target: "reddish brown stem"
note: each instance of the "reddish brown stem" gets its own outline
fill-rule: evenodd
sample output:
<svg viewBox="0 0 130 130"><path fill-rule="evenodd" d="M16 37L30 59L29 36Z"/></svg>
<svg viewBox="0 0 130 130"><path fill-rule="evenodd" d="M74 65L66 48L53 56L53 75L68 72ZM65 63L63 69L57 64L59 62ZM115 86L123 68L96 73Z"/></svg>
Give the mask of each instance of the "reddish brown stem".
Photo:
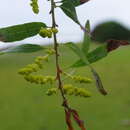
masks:
<svg viewBox="0 0 130 130"><path fill-rule="evenodd" d="M59 60L58 45L56 33L53 33L54 43L55 54L56 68L56 72L57 70L56 74L57 72L56 78L58 82L58 87L61 93L63 100L63 105L65 101L66 103L67 108L68 106L67 101L63 91L61 78L61 74L62 72L59 64ZM58 27L57 26L55 19L55 13L54 8L55 10L55 4L54 0L51 0L51 7L52 21L52 27L54 28Z"/></svg>
<svg viewBox="0 0 130 130"><path fill-rule="evenodd" d="M58 82L58 87L62 96L63 100L63 104L62 105L64 108L66 117L66 121L68 128L68 130L74 130L71 122L71 115L73 114L74 119L80 127L81 129L82 130L86 130L82 128L84 128L83 122L82 124L80 121L79 116L77 116L78 114L75 110L71 109L68 104L68 102L66 98L63 90L63 86L61 78L61 75L62 71L59 64L59 58L58 45L56 33L53 33L54 44L55 54L56 70L57 75L56 73L56 79ZM54 28L58 27L57 26L55 19L55 12L54 10L56 6L55 7L55 3L54 0L51 0L51 10L50 12L52 16L52 27ZM74 114L73 110L74 111L76 112Z"/></svg>

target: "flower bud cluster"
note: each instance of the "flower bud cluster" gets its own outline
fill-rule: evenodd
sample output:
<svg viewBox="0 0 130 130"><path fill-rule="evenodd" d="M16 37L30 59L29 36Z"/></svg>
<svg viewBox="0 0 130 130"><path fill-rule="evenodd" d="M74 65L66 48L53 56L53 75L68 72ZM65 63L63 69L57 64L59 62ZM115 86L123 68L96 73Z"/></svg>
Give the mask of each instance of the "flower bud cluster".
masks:
<svg viewBox="0 0 130 130"><path fill-rule="evenodd" d="M72 76L72 79L77 82L82 83L91 83L93 81L91 79L87 77L83 77L79 75L80 76Z"/></svg>
<svg viewBox="0 0 130 130"><path fill-rule="evenodd" d="M39 66L36 64L35 63L27 65L25 68L20 69L18 73L22 75L28 75L32 73L33 72L37 72L39 70Z"/></svg>
<svg viewBox="0 0 130 130"><path fill-rule="evenodd" d="M40 13L39 12L38 0L31 0L31 3L30 4L34 13L36 14Z"/></svg>
<svg viewBox="0 0 130 130"><path fill-rule="evenodd" d="M75 87L70 84L67 84L63 86L63 90L65 94L70 95L78 96L83 97L90 97L91 95L91 93L85 89L83 88L81 88Z"/></svg>
<svg viewBox="0 0 130 130"><path fill-rule="evenodd" d="M18 73L21 75L23 75L25 80L31 83L42 84L49 83L53 83L55 80L55 76L50 76L36 75L31 73L36 72L39 70L43 68L43 61L47 61L46 62L48 61L48 57L54 53L54 50L52 49L47 49L47 55L43 56L40 56L36 57L35 61L34 59L34 63L28 65L21 69L20 69Z"/></svg>
<svg viewBox="0 0 130 130"><path fill-rule="evenodd" d="M21 69L20 69L18 73L22 75L28 75L34 72L36 72L42 68L43 68L43 63L41 62L46 61L48 61L48 56L50 55L46 55L44 56L39 56L36 58L34 63L30 64L25 67Z"/></svg>
<svg viewBox="0 0 130 130"><path fill-rule="evenodd" d="M58 34L58 29L56 28L51 28L51 31L56 34L57 32Z"/></svg>
<svg viewBox="0 0 130 130"><path fill-rule="evenodd" d="M44 55L46 56L40 56L36 57L35 62L34 60L35 64L36 64L40 67L38 68L41 69L43 68L43 61L49 62L48 61L49 55Z"/></svg>
<svg viewBox="0 0 130 130"><path fill-rule="evenodd" d="M46 95L50 96L56 94L58 89L56 88L51 88L47 90Z"/></svg>
<svg viewBox="0 0 130 130"><path fill-rule="evenodd" d="M25 80L31 83L40 84L51 83L51 84L55 81L55 77L53 76L47 76L39 75L35 75L29 74L31 75L25 75L24 78Z"/></svg>
<svg viewBox="0 0 130 130"><path fill-rule="evenodd" d="M39 32L39 35L44 38L49 37L47 38L51 38L52 37L52 33L57 33L59 31L55 28L48 28L50 29L44 28L42 27Z"/></svg>
<svg viewBox="0 0 130 130"><path fill-rule="evenodd" d="M83 88L74 87L74 86L70 84L67 84L63 86L63 90L64 94L69 95L78 96L83 97L87 98L85 97L90 97L91 95L91 93L85 89ZM56 94L57 94L58 90L58 88L51 88L47 90L46 94L49 96Z"/></svg>
<svg viewBox="0 0 130 130"><path fill-rule="evenodd" d="M76 76L78 75L72 75L68 73L64 72L63 74L67 76L67 77L72 79L76 82L83 83L91 83L92 81L90 78L81 76L80 75Z"/></svg>
<svg viewBox="0 0 130 130"><path fill-rule="evenodd" d="M53 49L47 49L46 52L48 55L52 55L55 54L55 50Z"/></svg>

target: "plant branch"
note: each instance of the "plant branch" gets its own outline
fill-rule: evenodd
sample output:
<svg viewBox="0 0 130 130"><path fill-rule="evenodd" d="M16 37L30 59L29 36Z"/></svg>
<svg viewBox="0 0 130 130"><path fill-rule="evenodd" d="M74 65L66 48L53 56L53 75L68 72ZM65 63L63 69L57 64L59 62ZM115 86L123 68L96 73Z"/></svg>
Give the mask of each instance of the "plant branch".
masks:
<svg viewBox="0 0 130 130"><path fill-rule="evenodd" d="M65 108L69 108L68 105L67 100L64 94L63 89L62 83L61 76L62 71L59 64L59 60L58 45L56 33L53 33L54 44L54 48L56 53L55 54L55 58L56 66L57 74L56 78L58 81L58 87L61 93L63 100L63 104L62 104ZM51 0L51 8L52 22L52 28L56 28L57 26L55 18L55 10L54 12L55 8L55 4L54 0Z"/></svg>
<svg viewBox="0 0 130 130"><path fill-rule="evenodd" d="M74 130L73 125L72 127L71 116L73 117L73 118L79 126L81 129L82 130L86 130L84 126L84 124L82 120L80 120L80 118L76 110L70 108L68 104L68 102L65 96L63 89L63 84L61 79L61 75L62 71L59 64L59 55L58 46L57 37L56 33L53 32L54 46L55 54L56 70L57 71L56 80L58 80L58 87L62 96L63 100L63 102L62 106L64 107L66 119L66 122L69 130ZM50 13L51 11L52 21L52 28L56 28L57 26L55 18L55 6L56 8L54 0L51 0L51 9Z"/></svg>

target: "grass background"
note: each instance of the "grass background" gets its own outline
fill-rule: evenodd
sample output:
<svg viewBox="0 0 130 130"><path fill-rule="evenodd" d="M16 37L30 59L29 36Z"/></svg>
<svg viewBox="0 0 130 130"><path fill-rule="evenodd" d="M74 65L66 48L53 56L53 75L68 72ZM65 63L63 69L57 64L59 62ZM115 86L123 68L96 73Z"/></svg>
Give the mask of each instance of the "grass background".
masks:
<svg viewBox="0 0 130 130"><path fill-rule="evenodd" d="M27 83L21 76L17 74L18 69L24 66L29 63L33 62L33 59L38 55L40 55L44 52L37 52L39 53L27 54L12 54L4 55L0 56L0 130L67 130L66 125L64 119L64 115L63 108L60 106L62 101L60 96L55 96L47 97L45 94L46 86L35 85ZM106 58L98 62L93 64L95 68L99 73L102 79L104 86L108 90L109 94L108 96L103 96L98 93L93 82L91 85L86 85L87 89L91 91L93 95L91 98L87 98L69 97L69 101L72 107L73 107L79 111L80 115L85 122L87 130L130 130L130 125L122 125L125 120L130 120L130 58L130 47L124 47L113 52ZM65 47L61 47L62 57L61 62L63 68L67 67L77 59L76 55L66 48ZM45 68L42 73L54 74L54 57L49 64L45 64ZM92 77L88 67L81 67L83 68L78 68L77 73ZM75 125L76 130L80 129Z"/></svg>

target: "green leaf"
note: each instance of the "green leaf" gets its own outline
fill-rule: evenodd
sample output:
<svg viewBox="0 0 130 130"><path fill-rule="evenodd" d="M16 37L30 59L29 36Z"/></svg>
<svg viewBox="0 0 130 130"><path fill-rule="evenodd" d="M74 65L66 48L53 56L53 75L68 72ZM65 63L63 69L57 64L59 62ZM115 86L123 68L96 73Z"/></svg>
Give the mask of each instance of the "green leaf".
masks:
<svg viewBox="0 0 130 130"><path fill-rule="evenodd" d="M106 47L108 46L105 45L103 45L99 47L89 53L88 52L87 58L90 64L102 59L103 58L107 56L108 52L107 53L107 48ZM70 67L79 67L89 65L89 64L84 63L81 59L77 61Z"/></svg>
<svg viewBox="0 0 130 130"><path fill-rule="evenodd" d="M80 0L69 0L74 4L72 5L77 6L81 5L81 4ZM63 0L65 1L67 0Z"/></svg>
<svg viewBox="0 0 130 130"><path fill-rule="evenodd" d="M98 90L101 94L105 96L106 94L107 96L107 93L103 86L102 82L99 75L98 74L92 67L91 70L91 71L93 75L96 82L96 86Z"/></svg>
<svg viewBox="0 0 130 130"><path fill-rule="evenodd" d="M66 46L70 48L74 53L78 55L82 62L86 64L86 65L90 63L88 62L87 58L79 47L75 44L71 42L67 43L66 42Z"/></svg>
<svg viewBox="0 0 130 130"><path fill-rule="evenodd" d="M82 50L87 57L87 55L90 47L91 39L91 38L88 33L84 32L84 39L82 45ZM88 19L85 26L85 27L88 32L90 33L90 24Z"/></svg>
<svg viewBox="0 0 130 130"><path fill-rule="evenodd" d="M30 53L38 51L45 49L44 47L39 45L33 44L24 44L22 45L21 45L7 49L7 50L0 52L0 55L10 53Z"/></svg>
<svg viewBox="0 0 130 130"><path fill-rule="evenodd" d="M44 23L40 22L33 22L31 23L27 23L19 25L12 26L4 28L1 28L0 31L0 41L7 42L11 42L23 40L23 39L34 36L38 34L41 27L46 27L46 26Z"/></svg>
<svg viewBox="0 0 130 130"><path fill-rule="evenodd" d="M70 0L64 0L62 5L60 7L65 14L75 22L80 25L79 20L78 20L76 12L75 7L72 1Z"/></svg>
<svg viewBox="0 0 130 130"><path fill-rule="evenodd" d="M90 21L88 19L85 25L85 27L89 33L91 31L90 26Z"/></svg>
<svg viewBox="0 0 130 130"><path fill-rule="evenodd" d="M87 56L89 60L90 64L91 63L95 62L107 56L108 52L107 53L107 48L106 47L108 46L105 45L103 45L99 47L87 54L89 55Z"/></svg>
<svg viewBox="0 0 130 130"><path fill-rule="evenodd" d="M73 6L78 6L83 4L89 1L90 0L69 0L75 5ZM62 0L65 1L67 0Z"/></svg>

